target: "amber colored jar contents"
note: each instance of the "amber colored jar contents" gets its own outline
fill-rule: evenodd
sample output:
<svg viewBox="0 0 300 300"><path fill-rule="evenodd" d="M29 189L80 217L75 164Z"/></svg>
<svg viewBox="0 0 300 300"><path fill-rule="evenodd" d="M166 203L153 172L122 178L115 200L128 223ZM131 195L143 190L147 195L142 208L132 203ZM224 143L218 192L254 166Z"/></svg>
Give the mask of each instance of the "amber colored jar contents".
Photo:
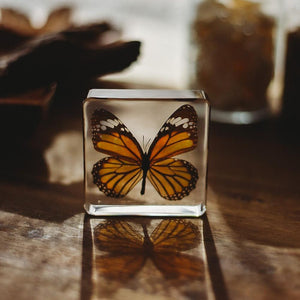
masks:
<svg viewBox="0 0 300 300"><path fill-rule="evenodd" d="M267 106L267 90L273 76L274 69L273 58L274 45L273 44L273 31L275 23L273 18L262 13L259 4L241 0L235 0L230 7L213 0L209 0L201 3L197 8L197 15L193 27L193 39L198 50L197 55L195 78L194 86L201 86L210 96L212 107L217 109L234 111L239 110L256 110Z"/></svg>

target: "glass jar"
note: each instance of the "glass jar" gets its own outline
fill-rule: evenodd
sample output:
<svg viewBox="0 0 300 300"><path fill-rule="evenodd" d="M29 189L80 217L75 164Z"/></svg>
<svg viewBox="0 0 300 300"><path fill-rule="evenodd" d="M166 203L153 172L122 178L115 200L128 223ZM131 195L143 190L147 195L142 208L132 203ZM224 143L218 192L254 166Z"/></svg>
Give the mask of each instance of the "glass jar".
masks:
<svg viewBox="0 0 300 300"><path fill-rule="evenodd" d="M284 61L284 32L282 24L283 20L281 16L283 1L277 0L266 0L262 1L248 0L202 0L197 2L191 26L192 49L191 54L191 75L190 82L191 88L202 88L209 94L212 110L211 119L220 122L242 124L247 124L256 122L278 113L281 101L283 85Z"/></svg>
<svg viewBox="0 0 300 300"><path fill-rule="evenodd" d="M287 125L293 129L293 132L297 131L300 132L299 123L300 119L299 115L300 107L300 100L299 102L300 94L299 89L300 67L300 20L299 16L300 12L300 4L299 0L290 0L287 4L286 32L287 33L286 52L285 82L284 89L284 93L282 109L282 119L284 125Z"/></svg>

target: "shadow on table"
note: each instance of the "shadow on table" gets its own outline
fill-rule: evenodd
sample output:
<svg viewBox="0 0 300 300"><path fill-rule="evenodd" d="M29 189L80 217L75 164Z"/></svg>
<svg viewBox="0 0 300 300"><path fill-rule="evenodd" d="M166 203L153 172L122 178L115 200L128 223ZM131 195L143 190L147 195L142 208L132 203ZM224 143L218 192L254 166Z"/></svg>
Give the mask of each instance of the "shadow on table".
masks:
<svg viewBox="0 0 300 300"><path fill-rule="evenodd" d="M229 299L227 289L225 283L224 278L221 267L214 240L212 233L207 215L206 214L202 217L203 219L203 231L205 251L207 259L208 270L210 277L212 285L213 292L216 300L225 300Z"/></svg>
<svg viewBox="0 0 300 300"><path fill-rule="evenodd" d="M288 289L292 289L294 282L281 284L279 278L284 278L286 269L282 268L286 258L293 259L293 250L300 247L298 235L299 229L299 222L297 210L300 191L299 187L300 175L299 145L295 143L289 144L276 130L276 124L269 123L248 127L237 127L216 125L212 126L210 141L208 189L209 215L214 215L214 221L213 228L218 232L216 244L224 263L224 267L232 266L233 274L239 274L241 282L247 285L252 292L257 289L263 291L271 297L285 297ZM239 297L243 297L250 292L236 287L235 291Z"/></svg>
<svg viewBox="0 0 300 300"><path fill-rule="evenodd" d="M19 137L22 132L22 127L19 132L9 132L9 128L5 129L11 138L3 140L0 150L0 177L1 181L0 186L1 200L0 209L26 216L56 222L61 222L77 213L83 212L84 194L83 196L82 138L81 103L88 89L80 87L59 88L46 115L30 139L19 141ZM79 166L74 173L74 165Z"/></svg>
<svg viewBox="0 0 300 300"><path fill-rule="evenodd" d="M83 231L82 250L81 281L80 300L90 300L92 296L93 292L92 272L93 262L93 247L92 232L90 220L91 218L86 213L84 217Z"/></svg>
<svg viewBox="0 0 300 300"><path fill-rule="evenodd" d="M26 139L19 137L24 135L27 127L11 130L7 128L1 128L9 139L4 138L1 142L0 153L0 190L1 198L0 209L6 211L30 217L57 222L61 222L70 217L83 211L83 204L84 200L83 187L82 120L82 102L86 95L89 88L124 88L123 84L96 81L82 83L70 82L58 87L47 113L31 138L26 135Z"/></svg>
<svg viewBox="0 0 300 300"><path fill-rule="evenodd" d="M47 135L49 139L47 143L35 141L36 145L20 145L7 150L3 149L0 154L0 161L1 165L0 176L1 181L0 186L1 200L0 209L29 217L52 221L55 222L60 222L80 212L83 212L83 201L84 203L82 166L79 173L75 179L74 177L73 167L74 163L69 159L61 159L64 157L70 157L82 165L82 149L81 142L74 145L68 145L68 148L56 147L56 154L53 150L50 157L57 163L49 162L49 158L45 157L46 151L52 147L55 137L49 135L47 131L45 130L38 133ZM81 149L75 152L66 151L72 146ZM69 177L73 180L66 181ZM61 173L63 176L56 175Z"/></svg>
<svg viewBox="0 0 300 300"><path fill-rule="evenodd" d="M277 130L277 124L268 123L249 127L237 127L216 125L212 126L210 141L208 184L214 194L223 218L233 231L243 240L249 240L259 244L281 247L300 247L300 242L297 237L299 225L297 210L300 191L299 185L300 179L300 161L299 156L300 144L289 144ZM274 224L276 224L276 230L274 230Z"/></svg>

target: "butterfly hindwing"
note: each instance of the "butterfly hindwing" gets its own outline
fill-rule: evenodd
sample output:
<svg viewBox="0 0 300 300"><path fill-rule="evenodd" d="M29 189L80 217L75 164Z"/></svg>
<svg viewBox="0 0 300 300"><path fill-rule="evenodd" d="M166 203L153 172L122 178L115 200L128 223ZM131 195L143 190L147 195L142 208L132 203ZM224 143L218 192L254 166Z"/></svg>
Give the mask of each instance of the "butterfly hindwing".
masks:
<svg viewBox="0 0 300 300"><path fill-rule="evenodd" d="M143 247L144 239L142 235L138 232L127 222L116 220L108 220L107 222L101 223L95 227L94 232L94 236L96 244L98 249L102 251L106 251L110 253L116 253L118 254L123 253L127 254L141 252Z"/></svg>
<svg viewBox="0 0 300 300"><path fill-rule="evenodd" d="M98 186L99 190L103 192L106 196L117 198L125 196L141 179L143 175L142 170L140 165L133 161L128 161L122 158L106 157L97 162L93 167L92 174L94 179L94 183Z"/></svg>
<svg viewBox="0 0 300 300"><path fill-rule="evenodd" d="M92 116L92 138L93 144L95 149L100 152L118 158L123 158L132 161L141 163L142 157L142 150L139 144L135 138L126 126L115 115L104 109L96 110L95 111Z"/></svg>
<svg viewBox="0 0 300 300"><path fill-rule="evenodd" d="M160 195L164 198L170 200L179 200L183 198L188 195L195 188L198 177L198 173L196 168L191 164L187 161L179 159L170 158L163 160L159 161L152 165L148 172L147 177Z"/></svg>
<svg viewBox="0 0 300 300"><path fill-rule="evenodd" d="M150 237L151 241L156 252L163 252L186 251L194 248L201 242L199 227L189 221L186 221L182 219L167 219L162 221L161 221L151 234Z"/></svg>

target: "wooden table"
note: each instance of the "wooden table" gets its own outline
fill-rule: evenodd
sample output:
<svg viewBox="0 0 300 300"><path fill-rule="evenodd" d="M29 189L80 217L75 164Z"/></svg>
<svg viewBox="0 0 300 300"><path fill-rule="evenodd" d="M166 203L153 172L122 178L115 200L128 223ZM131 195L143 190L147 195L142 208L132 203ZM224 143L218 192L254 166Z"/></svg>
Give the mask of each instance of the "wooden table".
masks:
<svg viewBox="0 0 300 300"><path fill-rule="evenodd" d="M66 92L58 91L48 114L31 140L25 145L16 145L5 140L1 140L0 227L0 299L231 299L300 299L299 273L300 269L299 209L300 185L299 135L289 134L277 124L272 122L246 127L225 126L213 124L210 131L209 171L208 184L208 214L200 219L169 219L165 220L152 218L98 219L88 217L83 210L81 120L81 102L87 90L77 90L72 87ZM195 240L189 247L170 250L168 255L138 246L136 250L124 252L101 247L97 241L97 231L113 229L119 226L125 229L125 235L133 231L140 239L165 226L183 226L195 234Z"/></svg>

